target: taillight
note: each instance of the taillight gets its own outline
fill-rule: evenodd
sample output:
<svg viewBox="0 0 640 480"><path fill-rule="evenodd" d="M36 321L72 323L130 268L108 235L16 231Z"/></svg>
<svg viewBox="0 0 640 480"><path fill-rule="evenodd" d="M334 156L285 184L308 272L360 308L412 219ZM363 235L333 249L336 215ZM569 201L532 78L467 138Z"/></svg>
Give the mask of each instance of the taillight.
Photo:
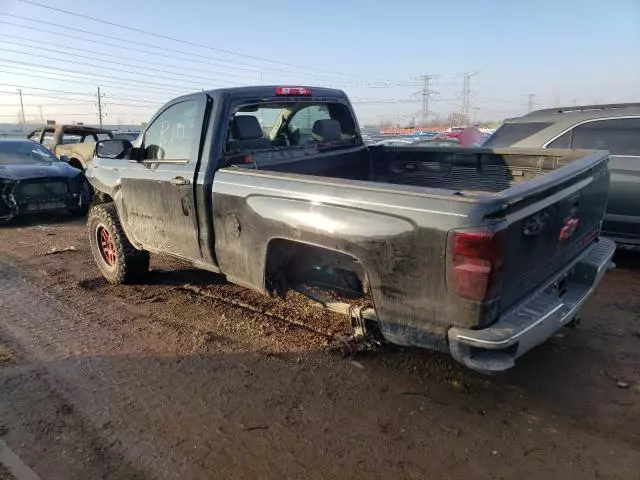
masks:
<svg viewBox="0 0 640 480"><path fill-rule="evenodd" d="M447 266L447 286L449 291L469 300L480 302L493 300L499 296L500 290L502 284L503 262L505 247L506 229L499 230L482 230L470 231L460 230L450 232L448 239Z"/></svg>
<svg viewBox="0 0 640 480"><path fill-rule="evenodd" d="M311 95L311 89L306 87L275 87L275 94L278 96L307 96Z"/></svg>

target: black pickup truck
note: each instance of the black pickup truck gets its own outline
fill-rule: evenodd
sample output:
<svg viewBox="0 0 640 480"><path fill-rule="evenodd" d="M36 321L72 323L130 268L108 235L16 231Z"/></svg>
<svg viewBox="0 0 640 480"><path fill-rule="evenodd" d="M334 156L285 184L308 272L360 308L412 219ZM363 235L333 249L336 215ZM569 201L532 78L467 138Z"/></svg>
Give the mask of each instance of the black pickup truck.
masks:
<svg viewBox="0 0 640 480"><path fill-rule="evenodd" d="M375 329L388 342L445 351L467 366L481 372L501 372L513 366L515 359L573 320L606 271L615 248L612 242L599 237L609 184L608 153L600 151L537 149L477 149L365 146L348 99L342 91L323 88L263 86L206 91L178 98L161 107L134 145L122 139L98 142L96 157L85 174L97 192L88 221L91 248L102 274L113 283L135 282L148 270L150 251L182 258L201 268L222 273L230 281L267 294L285 297L289 290L300 291L327 308L346 313L357 336L366 337Z"/></svg>

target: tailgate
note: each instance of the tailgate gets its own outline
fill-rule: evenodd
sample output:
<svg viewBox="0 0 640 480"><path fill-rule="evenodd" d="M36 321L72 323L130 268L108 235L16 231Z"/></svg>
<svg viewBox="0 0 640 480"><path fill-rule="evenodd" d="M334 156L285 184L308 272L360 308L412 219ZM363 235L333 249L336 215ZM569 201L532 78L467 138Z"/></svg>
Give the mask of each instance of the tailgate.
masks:
<svg viewBox="0 0 640 480"><path fill-rule="evenodd" d="M507 223L502 292L500 298L500 313L511 307L559 271L597 238L606 206L609 185L608 158L606 152L585 152L585 157L568 164L552 172L504 191L510 198L504 217ZM562 294L562 285L560 285L557 294Z"/></svg>

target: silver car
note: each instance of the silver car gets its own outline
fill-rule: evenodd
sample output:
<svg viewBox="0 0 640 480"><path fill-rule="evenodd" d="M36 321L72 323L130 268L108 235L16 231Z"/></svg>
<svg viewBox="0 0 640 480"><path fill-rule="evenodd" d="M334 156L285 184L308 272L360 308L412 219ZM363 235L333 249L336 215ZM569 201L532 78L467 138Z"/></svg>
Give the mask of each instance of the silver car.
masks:
<svg viewBox="0 0 640 480"><path fill-rule="evenodd" d="M622 248L640 249L640 103L629 103L627 104L595 105L548 109L536 111L519 118L509 119L487 140L484 147L561 148L607 150L611 153L609 167L611 174L611 181L608 205L603 225L603 234L612 239Z"/></svg>

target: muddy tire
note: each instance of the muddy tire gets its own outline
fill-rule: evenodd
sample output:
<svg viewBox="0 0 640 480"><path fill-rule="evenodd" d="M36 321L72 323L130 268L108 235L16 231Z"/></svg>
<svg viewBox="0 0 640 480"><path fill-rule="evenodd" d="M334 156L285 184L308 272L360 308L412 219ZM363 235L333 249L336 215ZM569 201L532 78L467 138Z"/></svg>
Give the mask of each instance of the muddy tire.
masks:
<svg viewBox="0 0 640 480"><path fill-rule="evenodd" d="M110 283L117 284L135 283L145 276L149 268L149 252L138 250L130 243L125 234L120 223L115 206L112 202L93 206L90 211L88 218L88 227L91 249L95 260L102 274Z"/></svg>

